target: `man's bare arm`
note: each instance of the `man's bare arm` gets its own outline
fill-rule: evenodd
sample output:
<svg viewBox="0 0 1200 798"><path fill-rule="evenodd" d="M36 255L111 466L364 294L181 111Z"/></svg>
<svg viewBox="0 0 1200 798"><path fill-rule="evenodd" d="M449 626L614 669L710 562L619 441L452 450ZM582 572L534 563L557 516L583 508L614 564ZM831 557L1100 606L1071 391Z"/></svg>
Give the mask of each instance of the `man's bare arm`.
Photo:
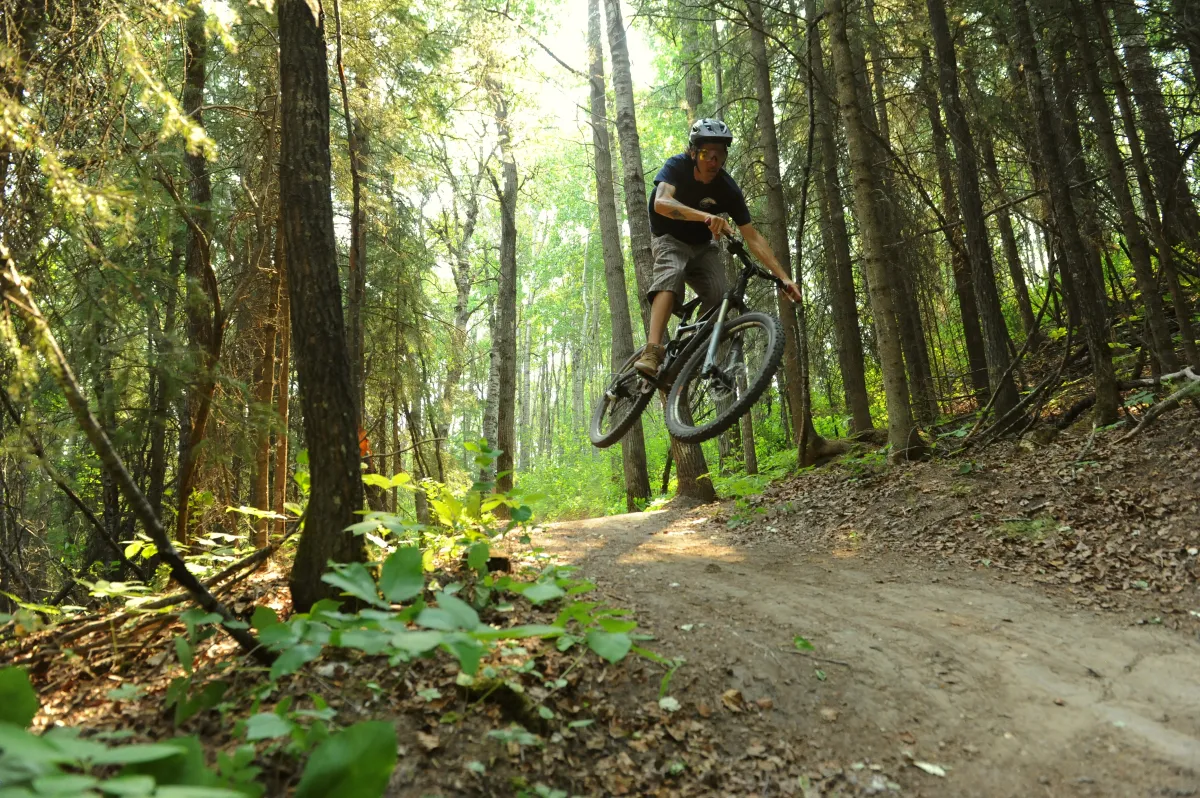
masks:
<svg viewBox="0 0 1200 798"><path fill-rule="evenodd" d="M801 296L799 290L793 281L784 270L774 254L769 244L756 229L751 222L746 224L739 226L743 239L753 255L762 263L778 278L783 282L783 289L793 301L799 301Z"/></svg>
<svg viewBox="0 0 1200 798"><path fill-rule="evenodd" d="M655 195L654 208L656 212L663 216L681 220L702 222L708 226L715 236L732 234L732 229L723 217L718 216L687 206L674 198L676 186L662 181L657 186Z"/></svg>

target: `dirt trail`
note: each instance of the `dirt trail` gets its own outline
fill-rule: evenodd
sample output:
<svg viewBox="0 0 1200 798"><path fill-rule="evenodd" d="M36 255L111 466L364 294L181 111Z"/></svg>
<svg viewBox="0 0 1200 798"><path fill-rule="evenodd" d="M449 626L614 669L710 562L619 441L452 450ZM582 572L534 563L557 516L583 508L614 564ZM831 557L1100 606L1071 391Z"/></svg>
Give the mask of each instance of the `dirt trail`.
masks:
<svg viewBox="0 0 1200 798"><path fill-rule="evenodd" d="M577 562L618 604L634 609L642 626L657 636L656 650L688 659L671 688L687 713L706 703L725 726L727 754L739 758L758 737L780 738L812 752L811 762L869 763L900 785L904 796L1200 796L1200 644L1195 638L1154 626L1132 626L1118 616L1081 610L1037 589L1009 583L1000 574L948 566L932 568L849 550L808 557L782 547L731 548L715 536L702 508L690 512L666 511L558 524L544 531L538 542L568 561ZM752 712L734 714L722 706L721 695L737 688L748 702L768 697L774 705L757 728L745 727ZM823 662L791 652L795 634L815 644L813 655L844 663ZM914 760L944 767L945 777L927 774L910 763Z"/></svg>

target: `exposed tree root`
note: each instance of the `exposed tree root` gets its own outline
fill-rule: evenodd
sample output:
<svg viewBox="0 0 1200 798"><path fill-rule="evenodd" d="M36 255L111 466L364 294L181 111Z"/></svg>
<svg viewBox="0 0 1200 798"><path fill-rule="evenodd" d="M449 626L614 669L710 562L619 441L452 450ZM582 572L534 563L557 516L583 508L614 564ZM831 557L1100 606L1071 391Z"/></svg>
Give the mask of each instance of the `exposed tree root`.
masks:
<svg viewBox="0 0 1200 798"><path fill-rule="evenodd" d="M1140 422L1130 431L1118 439L1118 443L1126 441L1138 434L1164 413L1177 408L1184 399L1200 396L1200 375L1190 366L1175 374L1164 376L1163 380L1169 377L1185 377L1189 382L1162 401L1152 406L1143 416Z"/></svg>

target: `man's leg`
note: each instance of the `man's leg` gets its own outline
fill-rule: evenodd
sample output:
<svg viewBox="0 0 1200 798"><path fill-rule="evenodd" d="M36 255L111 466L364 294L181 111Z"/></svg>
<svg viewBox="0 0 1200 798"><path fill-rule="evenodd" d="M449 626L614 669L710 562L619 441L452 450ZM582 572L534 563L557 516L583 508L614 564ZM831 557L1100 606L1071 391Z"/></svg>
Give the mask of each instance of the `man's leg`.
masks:
<svg viewBox="0 0 1200 798"><path fill-rule="evenodd" d="M647 338L648 342L661 345L664 339L669 320L675 304L675 292L663 290L655 294L651 304L651 314L650 325Z"/></svg>
<svg viewBox="0 0 1200 798"><path fill-rule="evenodd" d="M691 252L689 247L672 236L665 235L652 238L652 253L654 257L653 279L648 294L651 304L651 318L645 350L634 365L637 370L649 376L655 376L660 368L664 354L663 344L668 323L676 302L684 291L684 274Z"/></svg>
<svg viewBox="0 0 1200 798"><path fill-rule="evenodd" d="M694 257L689 260L685 272L686 283L701 299L701 314L719 306L727 290L724 265L719 246L715 242L695 247Z"/></svg>

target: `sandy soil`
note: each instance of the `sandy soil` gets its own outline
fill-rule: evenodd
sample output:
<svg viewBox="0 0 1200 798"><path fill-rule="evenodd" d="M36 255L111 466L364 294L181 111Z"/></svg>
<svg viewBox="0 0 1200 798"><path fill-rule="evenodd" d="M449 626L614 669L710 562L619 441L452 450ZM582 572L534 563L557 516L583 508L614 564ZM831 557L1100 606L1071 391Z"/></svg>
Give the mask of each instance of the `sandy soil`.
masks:
<svg viewBox="0 0 1200 798"><path fill-rule="evenodd" d="M685 711L724 717L726 753L737 758L765 737L810 749L815 761L853 762L875 780L861 779L855 792L935 796L1200 796L1200 641L1186 634L1079 607L993 570L974 570L947 563L931 568L855 547L801 554L786 546L734 547L709 518L719 506L556 524L545 530L537 541L566 560L578 563L619 605L634 609L641 625L656 635L655 650L687 660L670 687ZM747 728L735 705L769 698L766 726ZM815 650L797 654L793 641L800 634ZM776 794L767 778L760 794Z"/></svg>

